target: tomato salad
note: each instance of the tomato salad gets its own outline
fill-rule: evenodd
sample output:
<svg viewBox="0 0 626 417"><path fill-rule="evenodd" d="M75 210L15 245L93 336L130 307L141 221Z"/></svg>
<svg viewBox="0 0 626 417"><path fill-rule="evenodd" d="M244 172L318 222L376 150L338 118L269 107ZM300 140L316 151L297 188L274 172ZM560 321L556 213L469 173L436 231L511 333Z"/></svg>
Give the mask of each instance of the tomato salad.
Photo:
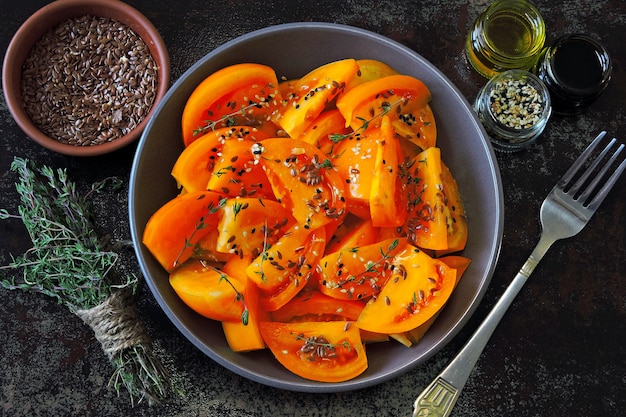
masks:
<svg viewBox="0 0 626 417"><path fill-rule="evenodd" d="M429 88L417 78L400 74L381 61L346 59L324 65L297 79L279 81L273 68L255 63L234 64L210 75L191 93L182 115L182 139L185 145L171 172L182 192L152 215L145 228L143 242L169 274L171 287L189 307L202 316L221 322L227 342L237 353L268 348L282 365L303 378L325 382L344 382L367 370L366 344L394 339L408 346L418 343L445 304L471 260L457 253L466 246L467 224L458 186L436 146L436 127Z"/></svg>

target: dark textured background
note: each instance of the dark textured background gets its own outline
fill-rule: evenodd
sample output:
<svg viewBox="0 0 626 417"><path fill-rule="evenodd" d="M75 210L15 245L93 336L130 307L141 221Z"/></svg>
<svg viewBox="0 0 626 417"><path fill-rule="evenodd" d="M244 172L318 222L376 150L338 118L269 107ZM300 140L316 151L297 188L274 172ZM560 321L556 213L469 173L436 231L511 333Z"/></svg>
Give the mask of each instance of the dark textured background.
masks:
<svg viewBox="0 0 626 417"><path fill-rule="evenodd" d="M525 152L497 155L503 182L505 205L505 226L501 256L489 290L471 321L449 345L421 367L382 385L356 392L325 395L300 394L277 390L251 382L220 367L197 350L173 327L144 286L138 304L159 353L185 397L173 397L158 409L142 404L131 410L126 394L118 398L107 384L112 369L89 328L46 296L0 289L0 415L5 416L149 416L384 416L411 416L413 399L448 362L474 330L528 256L539 235L538 213L540 202L577 154L601 129L626 140L626 43L626 2L621 0L535 1L547 25L548 43L563 33L584 32L605 43L614 61L614 76L608 91L584 114L571 118L553 118L539 142ZM537 269L492 337L452 415L469 417L516 416L617 416L626 414L626 350L622 342L626 329L626 263L625 256L626 176L605 202L588 227L575 238L557 243ZM377 32L408 46L436 65L471 102L485 80L471 70L462 51L467 28L489 1L318 0L309 2L129 0L154 23L168 46L172 63L172 82L207 52L232 38L269 25L299 21L326 21L351 25ZM28 140L12 120L2 96L0 100L0 207L15 213L17 198L9 165L15 155L57 167L65 167L81 188L113 174L128 180L135 145L103 157L81 159L53 154ZM126 190L94 201L101 231L120 239L129 239ZM19 2L0 0L0 51L2 55L18 26L46 1L23 0ZM30 246L19 220L0 221L0 264L5 264ZM129 269L136 269L132 251L126 256Z"/></svg>

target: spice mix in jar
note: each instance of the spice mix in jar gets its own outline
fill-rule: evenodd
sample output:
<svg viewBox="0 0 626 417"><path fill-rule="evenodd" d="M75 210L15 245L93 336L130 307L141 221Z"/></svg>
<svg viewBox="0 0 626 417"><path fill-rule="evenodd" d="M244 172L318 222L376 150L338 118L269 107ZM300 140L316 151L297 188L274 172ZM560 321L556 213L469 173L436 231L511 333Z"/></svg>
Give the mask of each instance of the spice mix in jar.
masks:
<svg viewBox="0 0 626 417"><path fill-rule="evenodd" d="M495 149L509 152L519 150L533 143L543 131L551 115L552 111L550 96L545 84L535 75L525 70L508 70L490 79L476 97L474 108L489 135Z"/></svg>

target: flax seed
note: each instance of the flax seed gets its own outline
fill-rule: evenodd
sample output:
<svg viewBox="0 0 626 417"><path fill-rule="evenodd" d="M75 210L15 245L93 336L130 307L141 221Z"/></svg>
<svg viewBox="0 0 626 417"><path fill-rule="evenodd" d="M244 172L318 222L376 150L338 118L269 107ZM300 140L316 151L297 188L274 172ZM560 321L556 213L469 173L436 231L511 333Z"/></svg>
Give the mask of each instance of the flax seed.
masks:
<svg viewBox="0 0 626 417"><path fill-rule="evenodd" d="M158 76L156 63L142 39L132 30L117 20L87 15L66 20L43 35L28 53L22 69L22 94L25 110L42 132L60 142L80 146L94 145L115 140L129 133L145 118L153 105Z"/></svg>

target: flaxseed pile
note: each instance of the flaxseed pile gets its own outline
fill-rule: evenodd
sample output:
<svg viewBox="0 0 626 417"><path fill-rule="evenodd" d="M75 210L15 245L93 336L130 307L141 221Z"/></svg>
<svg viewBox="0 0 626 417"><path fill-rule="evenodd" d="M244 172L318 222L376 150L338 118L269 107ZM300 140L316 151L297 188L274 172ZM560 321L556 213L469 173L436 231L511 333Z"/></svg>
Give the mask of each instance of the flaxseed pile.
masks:
<svg viewBox="0 0 626 417"><path fill-rule="evenodd" d="M157 88L157 65L146 44L133 30L114 19L90 16L83 16L66 20L48 32L33 46L24 63L22 71L22 93L25 110L43 133L63 143L80 146L95 145L115 140L127 134L143 120L153 105Z"/></svg>

